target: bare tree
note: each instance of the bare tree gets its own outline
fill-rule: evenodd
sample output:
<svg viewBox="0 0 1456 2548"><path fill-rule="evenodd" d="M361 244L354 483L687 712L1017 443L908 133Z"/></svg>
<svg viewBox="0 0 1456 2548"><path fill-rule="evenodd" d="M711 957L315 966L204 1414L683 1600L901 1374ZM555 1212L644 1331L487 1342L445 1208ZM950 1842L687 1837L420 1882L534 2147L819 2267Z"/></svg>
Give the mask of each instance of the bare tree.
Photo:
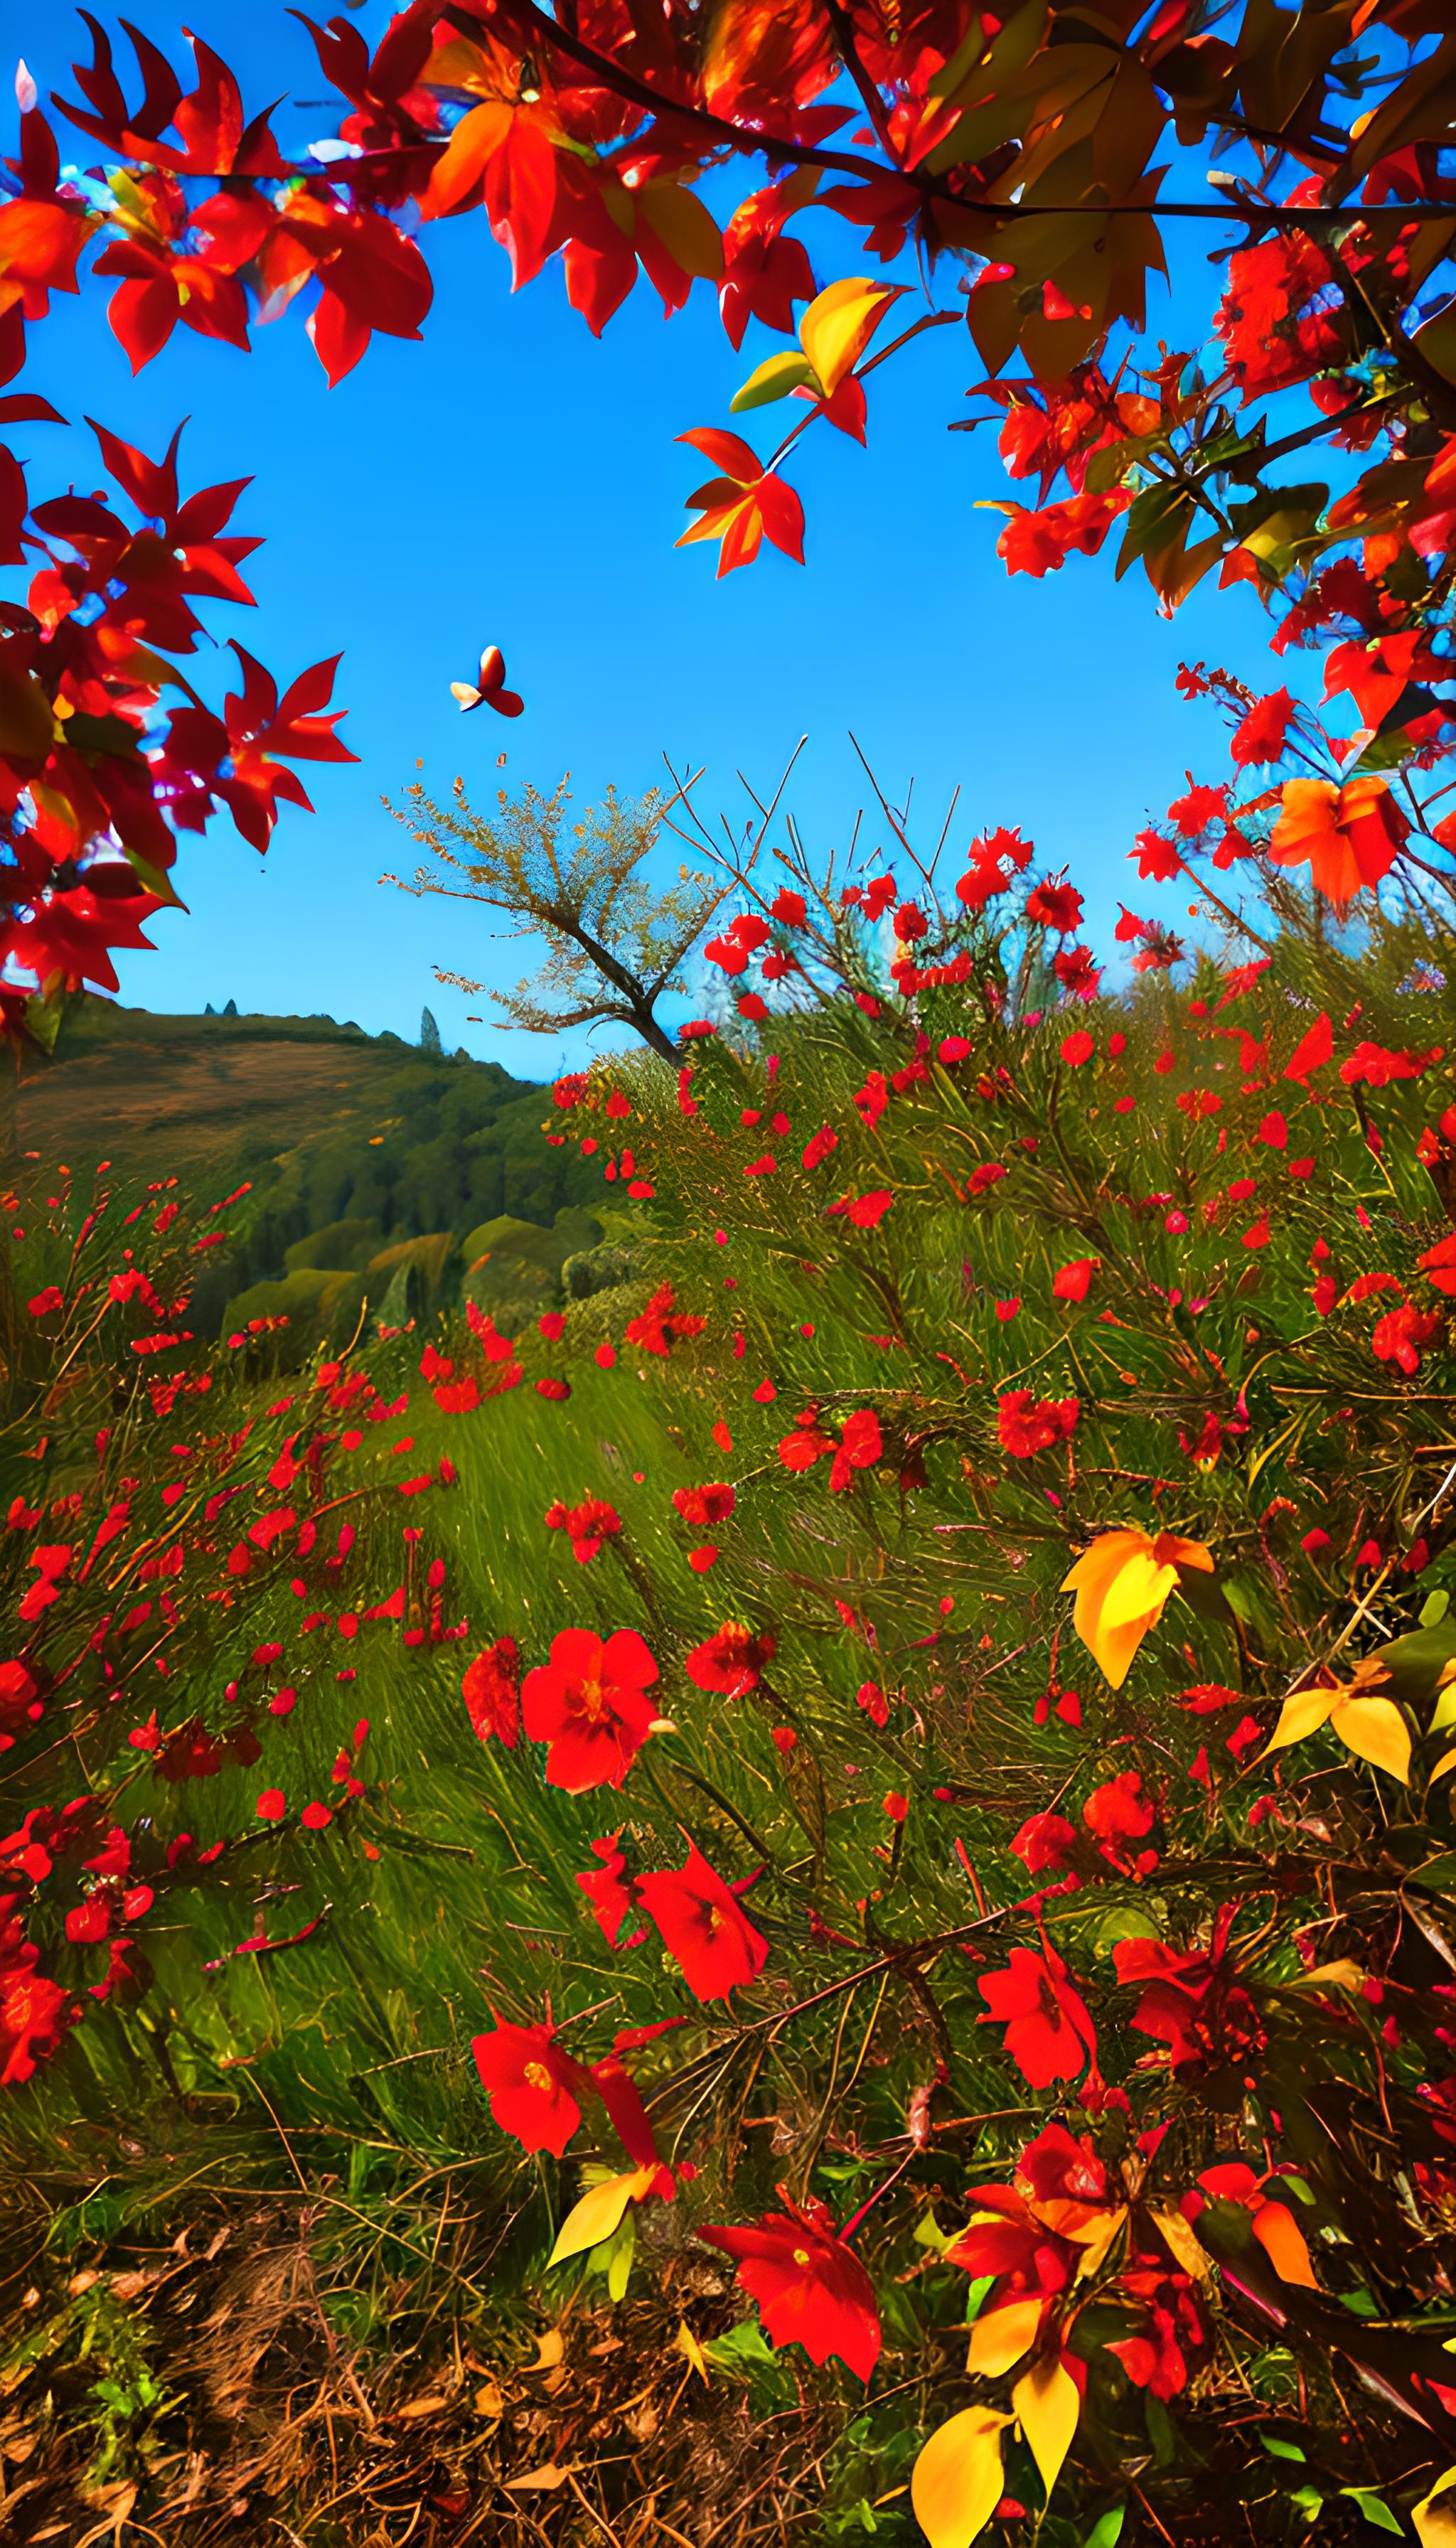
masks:
<svg viewBox="0 0 1456 2548"><path fill-rule="evenodd" d="M682 988L681 967L729 888L682 864L676 884L661 885L644 871L672 803L654 789L634 803L608 788L602 804L569 824L567 779L547 797L529 784L515 793L498 790L499 815L488 820L473 809L457 776L450 807L437 807L418 780L407 787L403 804L383 801L430 855L410 879L388 874L382 879L417 896L436 895L505 913L512 925L498 935L542 938L548 951L539 974L504 993L454 970L434 967L437 980L476 996L484 990L517 1027L552 1035L599 1022L626 1025L660 1057L676 1062L677 1048L655 1014L659 999Z"/></svg>

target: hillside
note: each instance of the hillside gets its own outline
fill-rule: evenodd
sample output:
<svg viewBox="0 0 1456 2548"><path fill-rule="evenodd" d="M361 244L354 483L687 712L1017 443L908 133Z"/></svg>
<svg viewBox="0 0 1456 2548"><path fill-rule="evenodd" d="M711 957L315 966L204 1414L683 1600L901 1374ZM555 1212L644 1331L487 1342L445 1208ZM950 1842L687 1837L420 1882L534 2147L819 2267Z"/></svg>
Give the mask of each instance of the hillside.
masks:
<svg viewBox="0 0 1456 2548"><path fill-rule="evenodd" d="M446 1297L484 1250L521 1257L523 1281L504 1280L500 1261L486 1279L499 1300L555 1288L565 1255L596 1243L602 1228L579 1209L599 1199L600 1184L576 1154L542 1140L543 1091L461 1051L452 1056L324 1017L156 1015L86 997L71 1002L52 1058L30 1063L13 1097L13 1144L89 1175L104 1158L120 1179L204 1178L219 1199L245 1182L253 1190L228 1221L232 1242L208 1263L194 1299L199 1331L215 1331L228 1320L288 1317L300 1336L390 1293L392 1318L421 1314Z"/></svg>

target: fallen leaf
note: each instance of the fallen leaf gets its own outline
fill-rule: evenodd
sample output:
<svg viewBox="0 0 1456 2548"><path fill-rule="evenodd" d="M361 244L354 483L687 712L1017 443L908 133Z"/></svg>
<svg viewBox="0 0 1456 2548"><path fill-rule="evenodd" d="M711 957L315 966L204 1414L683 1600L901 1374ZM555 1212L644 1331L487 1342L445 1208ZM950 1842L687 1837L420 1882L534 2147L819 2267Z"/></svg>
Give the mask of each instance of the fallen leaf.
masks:
<svg viewBox="0 0 1456 2548"><path fill-rule="evenodd" d="M556 2491L566 2484L572 2475L575 2464L565 2467L549 2461L538 2468L502 2482L505 2491Z"/></svg>

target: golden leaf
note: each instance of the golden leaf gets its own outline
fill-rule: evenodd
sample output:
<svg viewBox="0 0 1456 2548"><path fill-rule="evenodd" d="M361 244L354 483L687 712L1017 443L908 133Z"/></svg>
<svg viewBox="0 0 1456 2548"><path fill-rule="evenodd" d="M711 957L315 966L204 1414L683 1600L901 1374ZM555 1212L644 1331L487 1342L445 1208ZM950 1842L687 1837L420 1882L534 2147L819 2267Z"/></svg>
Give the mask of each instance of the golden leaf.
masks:
<svg viewBox="0 0 1456 2548"><path fill-rule="evenodd" d="M850 277L839 280L821 292L804 312L799 323L800 342L827 399L851 370L893 301L905 287L892 287L866 279Z"/></svg>
<svg viewBox="0 0 1456 2548"><path fill-rule="evenodd" d="M683 272L690 276L719 280L724 272L722 237L711 215L691 189L671 182L643 187L636 193L636 204L655 234Z"/></svg>
<svg viewBox="0 0 1456 2548"><path fill-rule="evenodd" d="M1079 2281L1089 2277L1099 2270L1126 2219L1126 2207L1120 2207L1096 2215L1080 2229L1062 2232L1077 2243L1081 2250L1074 2279Z"/></svg>
<svg viewBox="0 0 1456 2548"><path fill-rule="evenodd" d="M1154 2211L1151 2217L1178 2264L1198 2283L1206 2284L1212 2279L1212 2261L1186 2218L1175 2209Z"/></svg>
<svg viewBox="0 0 1456 2548"><path fill-rule="evenodd" d="M1408 1785L1410 1780L1410 1734L1402 1711L1389 1698L1338 1698L1330 1713L1331 1728L1350 1751Z"/></svg>
<svg viewBox="0 0 1456 2548"><path fill-rule="evenodd" d="M1081 2401L1076 2382L1057 2356L1051 2355L1034 2364L1017 2382L1012 2393L1012 2404L1049 2499L1076 2430Z"/></svg>
<svg viewBox="0 0 1456 2548"><path fill-rule="evenodd" d="M710 2384L710 2373L706 2357L701 2346L684 2320L681 2321L675 2341L676 2348L699 2375L705 2384Z"/></svg>
<svg viewBox="0 0 1456 2548"><path fill-rule="evenodd" d="M1177 1581L1176 1568L1158 1564L1151 1554L1138 1551L1127 1561L1112 1584L1102 1604L1101 1623L1104 1631L1128 1626L1159 1611Z"/></svg>
<svg viewBox="0 0 1456 2548"><path fill-rule="evenodd" d="M537 2468L501 2482L507 2491L526 2491L531 2490L556 2491L567 2483L572 2473L572 2468L548 2462Z"/></svg>
<svg viewBox="0 0 1456 2548"><path fill-rule="evenodd" d="M971 2376L998 2378L1025 2355L1038 2334L1043 2314L1043 2302L1039 2299L1025 2299L1012 2302L976 2320L972 2325L966 2369Z"/></svg>
<svg viewBox="0 0 1456 2548"><path fill-rule="evenodd" d="M1354 1992L1362 1989L1366 1978L1365 1972L1350 1957L1342 1957L1319 1966L1299 1977L1293 1986L1302 1989L1318 1987L1336 1987Z"/></svg>
<svg viewBox="0 0 1456 2548"><path fill-rule="evenodd" d="M551 2328L537 2335L537 2361L528 2367L533 2371L554 2368L562 2362L564 2354L564 2340L559 2328Z"/></svg>
<svg viewBox="0 0 1456 2548"><path fill-rule="evenodd" d="M1293 1692L1285 1699L1279 1720L1261 1757L1303 1739L1322 1725L1331 1713L1338 1691L1332 1688L1310 1688Z"/></svg>
<svg viewBox="0 0 1456 2548"><path fill-rule="evenodd" d="M913 2509L931 2548L969 2548L990 2519L1003 2491L1001 2433L1014 2418L983 2407L973 2407L958 2413L933 2433L920 2452L912 2472L910 2492Z"/></svg>
<svg viewBox="0 0 1456 2548"><path fill-rule="evenodd" d="M1456 2504L1445 2502L1437 2505L1433 2500L1456 2483L1456 2466L1443 2472L1425 2498L1411 2507L1410 2518L1422 2548L1456 2548Z"/></svg>
<svg viewBox="0 0 1456 2548"><path fill-rule="evenodd" d="M659 2171L654 2163L592 2186L580 2200L562 2225L548 2261L548 2268L592 2249L614 2234L630 2202L641 2199L654 2181Z"/></svg>

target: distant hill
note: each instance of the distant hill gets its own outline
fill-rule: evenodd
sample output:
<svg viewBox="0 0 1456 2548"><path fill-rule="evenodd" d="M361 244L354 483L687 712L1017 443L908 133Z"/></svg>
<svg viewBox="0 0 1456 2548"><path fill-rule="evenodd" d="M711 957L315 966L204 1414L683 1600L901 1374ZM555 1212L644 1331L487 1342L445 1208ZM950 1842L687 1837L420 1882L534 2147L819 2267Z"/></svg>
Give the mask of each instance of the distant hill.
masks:
<svg viewBox="0 0 1456 2548"><path fill-rule="evenodd" d="M14 1147L65 1163L82 1179L105 1158L122 1179L175 1177L208 1202L249 1180L254 1191L228 1218L234 1241L207 1264L194 1304L199 1330L238 1316L287 1314L301 1330L355 1316L362 1297L418 1315L457 1289L484 1242L495 1245L489 1288L500 1301L557 1286L564 1257L594 1244L604 1228L580 1208L602 1204L601 1181L572 1147L553 1148L542 1138L546 1092L490 1063L318 1017L156 1015L84 995L70 1002L51 1059L29 1062L13 1098ZM502 1279L512 1249L521 1255L522 1284ZM254 1305L260 1285L279 1297Z"/></svg>

